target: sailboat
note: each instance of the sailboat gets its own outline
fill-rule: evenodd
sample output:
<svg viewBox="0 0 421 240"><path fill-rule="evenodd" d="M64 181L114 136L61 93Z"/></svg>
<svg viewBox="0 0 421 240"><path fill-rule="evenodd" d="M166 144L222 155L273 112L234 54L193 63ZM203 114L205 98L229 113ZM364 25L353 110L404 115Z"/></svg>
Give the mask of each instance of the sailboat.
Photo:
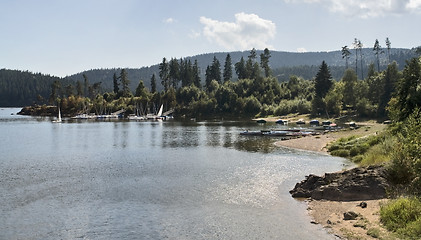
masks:
<svg viewBox="0 0 421 240"><path fill-rule="evenodd" d="M147 117L147 119L156 120L161 120L165 118L162 116L163 112L163 104L162 104L157 114L157 115L148 114Z"/></svg>
<svg viewBox="0 0 421 240"><path fill-rule="evenodd" d="M58 115L57 119L52 122L56 123L61 123L62 121L60 107L58 109Z"/></svg>

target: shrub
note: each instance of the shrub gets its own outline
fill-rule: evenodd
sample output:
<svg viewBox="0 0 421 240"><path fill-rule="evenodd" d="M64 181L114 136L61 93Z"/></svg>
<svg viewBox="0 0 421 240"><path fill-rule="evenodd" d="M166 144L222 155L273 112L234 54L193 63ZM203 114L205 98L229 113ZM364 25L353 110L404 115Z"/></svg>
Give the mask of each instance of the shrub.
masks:
<svg viewBox="0 0 421 240"><path fill-rule="evenodd" d="M345 149L339 149L337 150L331 151L331 155L340 157L344 157L345 158L350 156L350 151Z"/></svg>
<svg viewBox="0 0 421 240"><path fill-rule="evenodd" d="M358 155L360 152L360 148L358 146L355 146L351 147L349 154L351 157Z"/></svg>
<svg viewBox="0 0 421 240"><path fill-rule="evenodd" d="M381 207L380 211L380 215L381 221L388 230L396 232L405 238L414 239L418 239L421 234L421 203L420 199L416 198L400 198L389 203Z"/></svg>
<svg viewBox="0 0 421 240"><path fill-rule="evenodd" d="M368 228L367 235L368 235L374 238L379 238L381 234L380 235L380 230L377 228L370 228L369 230Z"/></svg>
<svg viewBox="0 0 421 240"><path fill-rule="evenodd" d="M421 176L421 111L417 108L402 125L402 129L397 135L397 149L393 152L391 165L389 167L389 172L393 180L397 183L405 184L410 183L410 187L413 193L417 194L421 194L421 187L419 183Z"/></svg>

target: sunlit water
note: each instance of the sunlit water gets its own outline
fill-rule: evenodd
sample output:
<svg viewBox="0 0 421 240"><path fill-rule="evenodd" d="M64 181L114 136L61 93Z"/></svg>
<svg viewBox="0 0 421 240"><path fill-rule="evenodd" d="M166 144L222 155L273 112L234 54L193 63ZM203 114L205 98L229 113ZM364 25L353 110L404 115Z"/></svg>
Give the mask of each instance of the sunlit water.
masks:
<svg viewBox="0 0 421 240"><path fill-rule="evenodd" d="M243 129L259 129L272 126L264 126L253 123L227 122L138 122L118 121L110 122L65 120L61 123L52 123L51 119L12 115L19 109L0 109L0 212L0 239L335 239L318 225L312 225L306 211L306 204L291 198L288 192L295 184L310 173L320 174L327 171L335 171L342 168L346 160L318 154L277 148L273 145L274 139L239 136Z"/></svg>

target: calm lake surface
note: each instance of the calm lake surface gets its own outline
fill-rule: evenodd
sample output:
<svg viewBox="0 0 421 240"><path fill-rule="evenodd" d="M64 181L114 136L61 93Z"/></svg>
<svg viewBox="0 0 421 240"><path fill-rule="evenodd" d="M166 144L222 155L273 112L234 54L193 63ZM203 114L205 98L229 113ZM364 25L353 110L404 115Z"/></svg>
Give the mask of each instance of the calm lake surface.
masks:
<svg viewBox="0 0 421 240"><path fill-rule="evenodd" d="M276 139L242 136L238 134L245 129L255 130L276 127L272 125L258 125L252 122L181 122L75 121L65 120L61 123L52 123L50 118L45 118L11 115L21 109L2 108L0 112L1 153L0 158L0 239L336 239L319 226L311 224L306 211L306 204L291 198L288 191L306 175L340 170L347 161L339 158L300 151L277 148L273 144Z"/></svg>

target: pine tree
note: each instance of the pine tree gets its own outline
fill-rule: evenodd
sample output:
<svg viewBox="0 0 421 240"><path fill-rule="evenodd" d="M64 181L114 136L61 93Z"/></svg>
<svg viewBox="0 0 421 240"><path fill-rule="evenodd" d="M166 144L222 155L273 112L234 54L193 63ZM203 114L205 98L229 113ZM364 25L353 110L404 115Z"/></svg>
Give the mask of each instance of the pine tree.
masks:
<svg viewBox="0 0 421 240"><path fill-rule="evenodd" d="M232 77L232 62L230 54L228 53L226 57L224 66L223 77L224 83L230 81Z"/></svg>
<svg viewBox="0 0 421 240"><path fill-rule="evenodd" d="M144 85L143 80L140 80L135 92L135 96L138 97L142 97L143 99L147 99L148 94L147 90Z"/></svg>
<svg viewBox="0 0 421 240"><path fill-rule="evenodd" d="M373 49L373 50L375 53L377 60L378 73L379 71L380 73L380 57L379 55L383 52L379 43L378 39L376 39L375 42Z"/></svg>
<svg viewBox="0 0 421 240"><path fill-rule="evenodd" d="M351 53L349 50L348 46L344 46L343 48L342 46L342 58L344 58L346 62L346 69L348 69L348 61L350 57L348 57L352 54Z"/></svg>
<svg viewBox="0 0 421 240"><path fill-rule="evenodd" d="M163 85L165 93L168 89L169 87L169 81L168 83L169 77L169 68L168 63L165 57L164 56L162 63L159 64L159 75L161 79L161 84Z"/></svg>
<svg viewBox="0 0 421 240"><path fill-rule="evenodd" d="M81 96L80 97L84 95L83 90L83 89L82 85L80 81L77 81L76 84L76 90L77 96Z"/></svg>
<svg viewBox="0 0 421 240"><path fill-rule="evenodd" d="M151 93L155 93L156 91L156 80L155 73L154 73L151 78L151 84L150 82L151 88Z"/></svg>
<svg viewBox="0 0 421 240"><path fill-rule="evenodd" d="M84 94L86 98L88 95L89 86L89 82L88 78L86 74L83 74L84 82Z"/></svg>
<svg viewBox="0 0 421 240"><path fill-rule="evenodd" d="M221 74L220 63L218 59L214 56L212 64L210 68L211 80L216 80L220 85L221 81Z"/></svg>
<svg viewBox="0 0 421 240"><path fill-rule="evenodd" d="M117 97L118 93L119 95L119 89L120 91L119 86L118 78L115 72L113 75L113 91Z"/></svg>
<svg viewBox="0 0 421 240"><path fill-rule="evenodd" d="M399 71L396 62L391 63L393 64L389 64L387 68L385 73L384 82L381 87L381 93L379 97L378 112L379 117L385 117L386 115L386 108L395 90L395 86L397 81L399 78Z"/></svg>
<svg viewBox="0 0 421 240"><path fill-rule="evenodd" d="M169 63L169 79L171 80L171 84L174 89L176 89L178 85L178 83L180 79L180 66L178 60L172 57Z"/></svg>
<svg viewBox="0 0 421 240"><path fill-rule="evenodd" d="M385 41L387 47L388 57L388 62L390 65L390 57L391 43L388 37L387 37Z"/></svg>
<svg viewBox="0 0 421 240"><path fill-rule="evenodd" d="M129 87L130 80L128 78L127 71L124 69L122 69L120 74L120 78L122 87L122 96L125 97L129 97L131 94Z"/></svg>
<svg viewBox="0 0 421 240"><path fill-rule="evenodd" d="M195 60L193 67L193 83L196 87L201 88L200 70L200 68L199 68L197 60Z"/></svg>
<svg viewBox="0 0 421 240"><path fill-rule="evenodd" d="M323 61L316 76L315 81L315 91L316 97L323 98L324 98L332 86L332 84L331 75L327 64Z"/></svg>
<svg viewBox="0 0 421 240"><path fill-rule="evenodd" d="M238 79L244 79L246 78L245 67L245 62L243 57L241 57L240 61L235 64L235 70L238 77Z"/></svg>
<svg viewBox="0 0 421 240"><path fill-rule="evenodd" d="M208 65L205 72L205 85L206 89L209 89L212 79L213 80L211 71L211 67Z"/></svg>
<svg viewBox="0 0 421 240"><path fill-rule="evenodd" d="M260 56L260 60L261 60L260 64L262 68L263 68L265 73L265 77L269 77L272 73L271 74L271 69L269 65L269 60L271 56L269 51L268 48L265 48L263 53Z"/></svg>

